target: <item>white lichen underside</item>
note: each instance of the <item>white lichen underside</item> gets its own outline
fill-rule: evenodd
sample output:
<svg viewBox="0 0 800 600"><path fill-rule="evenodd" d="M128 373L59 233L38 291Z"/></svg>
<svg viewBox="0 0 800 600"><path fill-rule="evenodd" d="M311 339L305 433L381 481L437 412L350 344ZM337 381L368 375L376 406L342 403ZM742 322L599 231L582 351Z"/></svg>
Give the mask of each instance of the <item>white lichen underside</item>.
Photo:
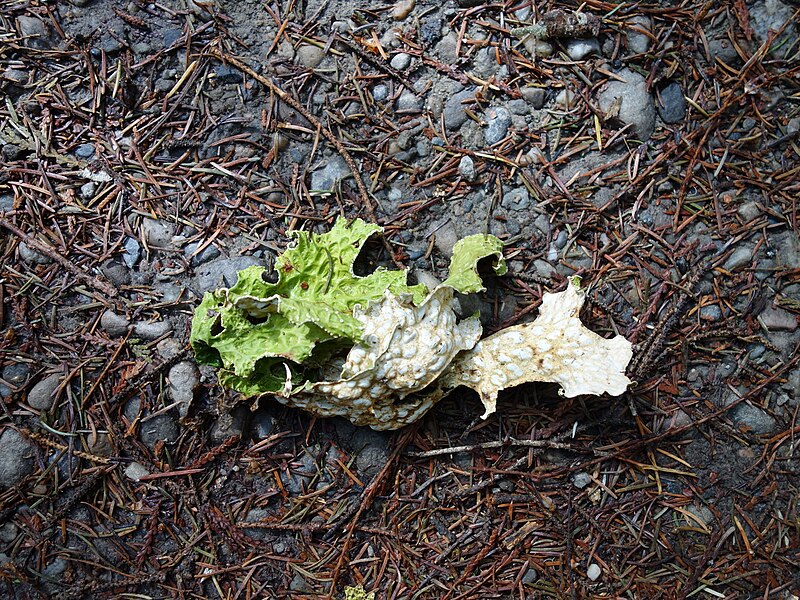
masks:
<svg viewBox="0 0 800 600"><path fill-rule="evenodd" d="M356 345L350 352L338 379L315 383L278 398L283 402L305 408L323 416L344 415L355 423L379 429L394 429L415 421L447 392L461 385L476 389L485 407L484 419L495 411L498 391L527 382L554 382L561 385L565 396L571 397L583 394L623 394L630 382L624 372L632 356L632 345L621 336L606 339L584 327L578 316L585 298L574 282L562 293L544 295L539 317L531 323L506 329L478 342L482 328L476 318L458 321L454 311L452 289L444 286L433 291L420 306L414 307L409 297L397 297L387 292L383 299L353 313L364 325L365 343Z"/></svg>
<svg viewBox="0 0 800 600"><path fill-rule="evenodd" d="M604 394L621 395L631 383L624 371L632 357L632 344L622 336L606 339L584 327L579 318L579 312L585 297L572 282L565 291L555 294L544 294L538 317L531 323L505 329L481 341L471 350L460 355L443 377L442 386L448 388L464 385L478 391L485 408L484 418L495 412L498 391L528 382L554 382L560 384L566 397L586 394L597 395Z"/></svg>

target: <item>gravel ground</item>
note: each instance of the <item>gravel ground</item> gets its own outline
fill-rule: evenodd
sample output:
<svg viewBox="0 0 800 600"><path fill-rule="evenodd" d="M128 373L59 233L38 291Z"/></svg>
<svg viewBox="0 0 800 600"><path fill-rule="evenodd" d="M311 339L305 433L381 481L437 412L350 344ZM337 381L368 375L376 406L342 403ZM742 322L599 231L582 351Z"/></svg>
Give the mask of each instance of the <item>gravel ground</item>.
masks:
<svg viewBox="0 0 800 600"><path fill-rule="evenodd" d="M578 3L399 0L396 4L325 2L76 0L54 3L0 0L0 441L0 597L7 598L338 598L357 583L380 598L795 598L800 594L797 436L800 431L800 243L797 200L800 195L800 101L797 5L776 0L711 4L581 4L586 23L571 23ZM480 422L480 402L470 393L455 392L414 425L391 435L311 416L271 401L246 402L217 385L214 369L197 365L187 344L192 312L204 292L235 283L238 271L254 264L271 268L293 229L326 231L339 214L383 224L389 245L371 247L362 268L403 263L418 281L442 279L456 240L485 231L503 239L510 272L478 299L461 302L465 314L479 311L487 332L532 319L544 291L560 290L577 273L588 290L587 325L607 337L619 332L635 342L631 390L621 397L563 399L549 386L524 386L501 395L497 415Z"/></svg>

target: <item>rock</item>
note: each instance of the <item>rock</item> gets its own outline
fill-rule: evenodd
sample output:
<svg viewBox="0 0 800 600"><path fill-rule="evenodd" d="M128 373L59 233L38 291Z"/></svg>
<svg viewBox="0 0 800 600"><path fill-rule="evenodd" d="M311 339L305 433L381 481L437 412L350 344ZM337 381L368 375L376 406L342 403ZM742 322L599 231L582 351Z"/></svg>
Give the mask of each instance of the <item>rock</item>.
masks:
<svg viewBox="0 0 800 600"><path fill-rule="evenodd" d="M685 510L692 515L696 519L689 519L689 521L692 525L696 526L698 523L705 527L708 527L714 523L714 514L709 508L704 505L690 504L685 506Z"/></svg>
<svg viewBox="0 0 800 600"><path fill-rule="evenodd" d="M523 99L535 109L541 109L544 105L546 98L546 89L539 87L529 86L522 88L521 93Z"/></svg>
<svg viewBox="0 0 800 600"><path fill-rule="evenodd" d="M25 151L20 147L15 144L9 144L5 144L2 148L2 154L3 158L7 161L11 161L16 160L22 156Z"/></svg>
<svg viewBox="0 0 800 600"><path fill-rule="evenodd" d="M579 489L583 489L592 483L593 480L589 474L585 472L578 472L573 475L572 479L573 485Z"/></svg>
<svg viewBox="0 0 800 600"><path fill-rule="evenodd" d="M777 32L788 23L780 36L775 37L771 47L771 52L783 54L797 37L797 27L794 18L794 8L778 0L764 0L755 3L749 8L751 26L758 42L763 44L768 40L772 32Z"/></svg>
<svg viewBox="0 0 800 600"><path fill-rule="evenodd" d="M486 114L487 127L484 130L484 137L487 145L491 146L499 142L505 138L512 121L510 112L504 107L490 108Z"/></svg>
<svg viewBox="0 0 800 600"><path fill-rule="evenodd" d="M146 340L155 340L170 333L173 329L171 323L168 321L160 321L146 322L140 321L134 324L134 335L139 338Z"/></svg>
<svg viewBox="0 0 800 600"><path fill-rule="evenodd" d="M397 100L395 106L395 110L399 112L416 112L422 110L423 102L419 97L412 92L405 90Z"/></svg>
<svg viewBox="0 0 800 600"><path fill-rule="evenodd" d="M119 287L129 284L131 277L130 272L127 266L114 260L108 260L102 265L100 270L107 279L116 286Z"/></svg>
<svg viewBox="0 0 800 600"><path fill-rule="evenodd" d="M504 193L501 201L501 205L510 210L518 211L527 210L531 204L530 195L526 187L520 187Z"/></svg>
<svg viewBox="0 0 800 600"><path fill-rule="evenodd" d="M564 88L558 92L555 98L555 102L558 107L565 110L569 110L574 107L577 96L573 91L567 88Z"/></svg>
<svg viewBox="0 0 800 600"><path fill-rule="evenodd" d="M629 20L627 24L628 28L626 34L629 51L633 54L641 54L647 52L650 47L652 41L650 35L648 35L652 28L652 23L649 17L643 16L636 16Z"/></svg>
<svg viewBox="0 0 800 600"><path fill-rule="evenodd" d="M595 581L601 576L602 572L600 566L595 563L593 563L588 566L587 571L587 576L591 581Z"/></svg>
<svg viewBox="0 0 800 600"><path fill-rule="evenodd" d="M670 82L660 90L657 96L657 106L658 114L665 123L671 124L680 122L684 119L686 112L686 101L680 85L675 82Z"/></svg>
<svg viewBox="0 0 800 600"><path fill-rule="evenodd" d="M757 218L762 215L762 210L759 204L755 201L751 201L745 203L741 205L737 211L739 215L745 222L749 222Z"/></svg>
<svg viewBox="0 0 800 600"><path fill-rule="evenodd" d="M535 583L538 579L539 575L538 573L534 568L528 567L525 572L521 580L524 585L531 585Z"/></svg>
<svg viewBox="0 0 800 600"><path fill-rule="evenodd" d="M38 264L42 265L51 263L53 259L32 248L25 243L21 241L18 245L19 256L25 263L33 265Z"/></svg>
<svg viewBox="0 0 800 600"><path fill-rule="evenodd" d="M166 248L170 247L175 230L174 224L164 222L159 220L148 218L144 218L140 226L143 238L148 245L161 248Z"/></svg>
<svg viewBox="0 0 800 600"><path fill-rule="evenodd" d="M735 424L741 428L745 428L757 435L762 435L772 433L776 430L776 420L760 408L744 402L742 402L731 410L731 418Z"/></svg>
<svg viewBox="0 0 800 600"><path fill-rule="evenodd" d="M568 41L566 47L567 53L572 60L578 61L583 59L591 54L600 55L601 51L597 38L582 39L574 39Z"/></svg>
<svg viewBox="0 0 800 600"><path fill-rule="evenodd" d="M31 390L28 395L27 403L32 407L41 411L49 411L52 407L55 400L55 393L61 381L61 375L57 374L53 374L38 382Z"/></svg>
<svg viewBox="0 0 800 600"><path fill-rule="evenodd" d="M127 331L130 324L129 320L125 317L117 314L110 310L106 310L102 315L100 321L100 326L112 337L118 337L124 335Z"/></svg>
<svg viewBox="0 0 800 600"><path fill-rule="evenodd" d="M410 66L411 62L411 55L402 52L395 55L390 62L391 67L395 69L400 71L404 70Z"/></svg>
<svg viewBox="0 0 800 600"><path fill-rule="evenodd" d="M80 187L79 193L83 199L91 199L94 195L96 188L97 184L91 181L84 184Z"/></svg>
<svg viewBox="0 0 800 600"><path fill-rule="evenodd" d="M460 159L458 168L461 175L466 181L471 182L475 181L477 177L477 171L476 171L473 159L469 155L465 155Z"/></svg>
<svg viewBox="0 0 800 600"><path fill-rule="evenodd" d="M135 238L127 237L124 245L125 251L123 255L123 260L128 267L132 269L139 260L141 253L141 247L139 243Z"/></svg>
<svg viewBox="0 0 800 600"><path fill-rule="evenodd" d="M388 98L389 90L388 86L382 84L378 84L372 89L372 93L373 99L377 102L383 102Z"/></svg>
<svg viewBox="0 0 800 600"><path fill-rule="evenodd" d="M776 330L795 331L798 326L797 316L779 307L769 306L759 314L759 319L762 325L768 330Z"/></svg>
<svg viewBox="0 0 800 600"><path fill-rule="evenodd" d="M443 20L441 14L435 13L425 17L421 22L419 34L422 41L425 47L432 47L442 36L442 26Z"/></svg>
<svg viewBox="0 0 800 600"><path fill-rule="evenodd" d="M75 150L75 154L80 158L85 159L89 159L93 157L95 153L95 148L94 144L88 143L84 143L77 146Z"/></svg>
<svg viewBox="0 0 800 600"><path fill-rule="evenodd" d="M436 248L446 257L451 258L454 246L459 238L454 225L449 219L442 227L434 227L435 243Z"/></svg>
<svg viewBox="0 0 800 600"><path fill-rule="evenodd" d="M249 410L246 406L239 405L229 413L222 414L213 425L209 434L211 441L218 444L233 436L241 436L245 425Z"/></svg>
<svg viewBox="0 0 800 600"><path fill-rule="evenodd" d="M152 450L158 442L172 443L176 441L179 435L179 428L172 416L166 412L141 421L140 430L140 438L145 445Z"/></svg>
<svg viewBox="0 0 800 600"><path fill-rule="evenodd" d="M710 304L702 307L699 312L700 312L700 319L707 321L719 321L722 317L722 312L718 305L714 304Z"/></svg>
<svg viewBox="0 0 800 600"><path fill-rule="evenodd" d="M476 52L473 59L473 68L474 74L483 79L489 79L493 77L497 74L500 67L497 61L495 48L485 47Z"/></svg>
<svg viewBox="0 0 800 600"><path fill-rule="evenodd" d="M19 529L14 523L10 521L6 521L0 528L0 542L7 544L13 542L18 535Z"/></svg>
<svg viewBox="0 0 800 600"><path fill-rule="evenodd" d="M164 360L168 360L176 356L182 352L184 346L178 339L171 337L159 341L156 345L156 349L160 357Z"/></svg>
<svg viewBox="0 0 800 600"><path fill-rule="evenodd" d="M212 243L208 245L197 253L197 251L200 246L200 242L194 242L184 247L184 256L188 259L190 259L190 263L194 268L220 256L220 250Z"/></svg>
<svg viewBox="0 0 800 600"><path fill-rule="evenodd" d="M311 45L305 44L298 47L294 58L296 63L307 68L316 68L321 63L325 56L324 50L316 45Z"/></svg>
<svg viewBox="0 0 800 600"><path fill-rule="evenodd" d="M723 268L728 271L732 271L744 266L749 265L753 257L753 248L746 245L736 248L733 253L729 257L724 264Z"/></svg>
<svg viewBox="0 0 800 600"><path fill-rule="evenodd" d="M338 155L334 155L319 169L312 172L311 177L311 190L327 192L333 191L336 185L344 179L351 176L351 172L343 158Z"/></svg>
<svg viewBox="0 0 800 600"><path fill-rule="evenodd" d="M201 266L195 270L195 277L194 284L197 292L201 295L206 292L222 287L233 287L238 279L238 272L248 267L259 265L264 266L264 262L252 256L239 256L230 258L220 258L209 262Z"/></svg>
<svg viewBox="0 0 800 600"><path fill-rule="evenodd" d="M414 8L416 4L416 0L399 0L395 4L392 11L392 15L395 20L400 21L405 20Z"/></svg>
<svg viewBox="0 0 800 600"><path fill-rule="evenodd" d="M25 383L29 374L30 370L29 366L25 363L21 362L15 362L4 367L0 376L14 388L21 388Z"/></svg>
<svg viewBox="0 0 800 600"><path fill-rule="evenodd" d="M726 38L717 38L719 39L714 39L709 42L709 50L712 60L718 60L728 65L732 66L741 60L732 42Z"/></svg>
<svg viewBox="0 0 800 600"><path fill-rule="evenodd" d="M645 77L629 69L621 69L618 74L625 81L612 80L605 84L598 94L598 104L602 112L610 117L616 116L623 124L632 126L632 133L643 141L648 140L654 131L656 113L652 98L648 92Z"/></svg>
<svg viewBox="0 0 800 600"><path fill-rule="evenodd" d="M48 28L42 20L36 17L28 16L21 16L17 18L17 26L21 37L28 38L23 41L23 45L32 48L43 49L47 49L50 45Z"/></svg>
<svg viewBox="0 0 800 600"><path fill-rule="evenodd" d="M141 478L149 474L149 470L145 466L141 464L136 462L131 462L126 468L124 472L127 477L132 480L137 482L141 480Z"/></svg>
<svg viewBox="0 0 800 600"><path fill-rule="evenodd" d="M235 68L225 65L220 65L214 68L214 73L217 81L221 84L240 84L243 79L242 73Z"/></svg>
<svg viewBox="0 0 800 600"><path fill-rule="evenodd" d="M183 35L183 31L179 29L175 28L169 28L163 31L162 36L163 45L165 48L169 48L179 40Z"/></svg>
<svg viewBox="0 0 800 600"><path fill-rule="evenodd" d="M169 392L174 402L178 402L178 413L181 418L186 417L195 393L200 386L200 373L195 363L188 361L183 361L172 366L168 374L169 386Z"/></svg>
<svg viewBox="0 0 800 600"><path fill-rule="evenodd" d="M519 98L509 101L507 105L509 110L513 115L520 116L525 116L530 114L530 106L523 98Z"/></svg>
<svg viewBox="0 0 800 600"><path fill-rule="evenodd" d="M8 212L14 209L14 196L7 194L0 194L0 213L4 212Z"/></svg>
<svg viewBox="0 0 800 600"><path fill-rule="evenodd" d="M522 40L522 42L529 54L533 57L546 58L552 55L554 51L552 44L543 40L537 39L529 35Z"/></svg>
<svg viewBox="0 0 800 600"><path fill-rule="evenodd" d="M475 88L469 88L452 95L446 102L442 113L445 125L448 130L454 131L461 127L467 120L467 115L464 109L463 102L474 97L475 93Z"/></svg>
<svg viewBox="0 0 800 600"><path fill-rule="evenodd" d="M0 435L0 489L8 489L18 484L27 476L33 472L35 464L35 447L33 443L21 435L16 429L6 428Z"/></svg>
<svg viewBox="0 0 800 600"><path fill-rule="evenodd" d="M436 46L436 53L443 64L454 64L457 60L456 50L458 46L458 37L454 32L450 32L441 39Z"/></svg>

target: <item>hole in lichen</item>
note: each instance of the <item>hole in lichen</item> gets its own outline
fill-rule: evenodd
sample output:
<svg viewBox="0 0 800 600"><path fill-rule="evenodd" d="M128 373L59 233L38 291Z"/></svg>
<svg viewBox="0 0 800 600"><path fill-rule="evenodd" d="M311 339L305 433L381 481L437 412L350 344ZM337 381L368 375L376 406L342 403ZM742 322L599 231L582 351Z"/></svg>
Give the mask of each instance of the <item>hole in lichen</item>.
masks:
<svg viewBox="0 0 800 600"><path fill-rule="evenodd" d="M261 274L261 278L263 282L269 284L273 284L277 283L278 279L278 273L273 269L265 269Z"/></svg>
<svg viewBox="0 0 800 600"><path fill-rule="evenodd" d="M221 320L221 316L217 315L212 324L210 330L211 336L215 337L219 335L224 331L224 327L222 325Z"/></svg>
<svg viewBox="0 0 800 600"><path fill-rule="evenodd" d="M379 267L393 268L391 261L379 236L371 236L364 244L354 262L353 267L353 272L356 276L365 277L373 273Z"/></svg>
<svg viewBox="0 0 800 600"><path fill-rule="evenodd" d="M251 314L245 313L245 317L247 321L253 325L257 325L265 323L269 320L270 316L268 313L262 316L255 316Z"/></svg>

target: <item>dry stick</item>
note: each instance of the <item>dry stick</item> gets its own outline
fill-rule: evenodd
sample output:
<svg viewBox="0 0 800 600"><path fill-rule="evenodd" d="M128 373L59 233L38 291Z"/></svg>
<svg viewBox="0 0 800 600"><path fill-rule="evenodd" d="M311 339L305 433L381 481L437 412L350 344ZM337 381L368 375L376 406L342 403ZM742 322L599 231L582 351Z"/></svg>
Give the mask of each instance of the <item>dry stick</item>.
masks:
<svg viewBox="0 0 800 600"><path fill-rule="evenodd" d="M83 271L50 247L50 246L27 234L6 219L0 217L0 225L13 233L25 242L25 244L52 259L80 280L101 292L110 298L116 298L119 291L109 284ZM106 298L99 298L100 301L105 303Z"/></svg>
<svg viewBox="0 0 800 600"><path fill-rule="evenodd" d="M223 52L215 48L210 48L209 53L220 60L228 62L260 83L268 88L284 102L299 113L320 131L325 138L331 143L346 162L354 177L362 203L371 221L376 222L373 205L353 159L340 140L299 102L267 78L259 74L238 58Z"/></svg>
<svg viewBox="0 0 800 600"><path fill-rule="evenodd" d="M575 452L592 452L598 455L597 451L589 449L575 447L574 445L546 440L523 440L511 438L507 440L486 442L469 445L450 447L417 452L410 452L405 455L415 458L423 458L447 455L456 453L469 452L479 449L487 449L500 448L508 446L519 446L532 448L551 449L557 449Z"/></svg>

